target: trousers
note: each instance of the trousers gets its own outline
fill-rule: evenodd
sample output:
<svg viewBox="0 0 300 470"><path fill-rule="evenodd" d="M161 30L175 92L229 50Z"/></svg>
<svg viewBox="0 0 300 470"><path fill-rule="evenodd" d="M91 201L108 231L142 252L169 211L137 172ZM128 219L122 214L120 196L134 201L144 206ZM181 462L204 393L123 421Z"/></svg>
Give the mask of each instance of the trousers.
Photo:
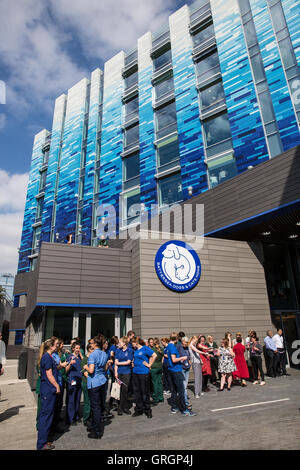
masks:
<svg viewBox="0 0 300 470"><path fill-rule="evenodd" d="M94 429L97 434L103 435L104 431L104 427L103 420L102 416L103 402L105 402L105 390L106 384L93 388L88 389L88 392L90 401L92 416L92 424Z"/></svg>
<svg viewBox="0 0 300 470"><path fill-rule="evenodd" d="M192 365L194 373L194 378L195 382L194 383L195 391L195 395L200 395L200 394L202 391L202 367L201 363L192 363Z"/></svg>
<svg viewBox="0 0 300 470"><path fill-rule="evenodd" d="M150 403L150 374L137 374L133 373L133 388L136 406L135 410L139 413L146 412L151 410Z"/></svg>
<svg viewBox="0 0 300 470"><path fill-rule="evenodd" d="M172 383L171 396L171 408L176 409L177 407L177 395L178 397L178 406L180 411L182 411L186 410L185 396L184 383L184 377L182 373L182 371L174 372L170 371L170 375Z"/></svg>
<svg viewBox="0 0 300 470"><path fill-rule="evenodd" d="M38 428L37 449L40 450L45 446L48 441L48 436L52 423L54 414L54 410L56 399L56 390L46 390L42 391L41 389L40 396L41 402L41 406L38 418Z"/></svg>

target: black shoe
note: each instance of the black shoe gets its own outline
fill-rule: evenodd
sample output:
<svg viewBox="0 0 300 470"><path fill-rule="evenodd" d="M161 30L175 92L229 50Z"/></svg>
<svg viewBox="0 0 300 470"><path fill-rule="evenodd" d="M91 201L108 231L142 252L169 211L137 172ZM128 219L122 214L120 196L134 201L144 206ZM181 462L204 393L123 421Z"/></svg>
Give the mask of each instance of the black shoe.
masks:
<svg viewBox="0 0 300 470"><path fill-rule="evenodd" d="M132 417L135 417L140 416L144 413L135 411L134 412L132 415Z"/></svg>
<svg viewBox="0 0 300 470"><path fill-rule="evenodd" d="M127 409L123 410L123 414L124 413L128 415L131 415L131 411Z"/></svg>
<svg viewBox="0 0 300 470"><path fill-rule="evenodd" d="M88 438L95 439L101 439L103 435L104 434L95 433L97 432L93 431L92 432L88 434Z"/></svg>
<svg viewBox="0 0 300 470"><path fill-rule="evenodd" d="M152 412L153 411L149 410L145 412L145 414L147 417L148 418L152 418Z"/></svg>
<svg viewBox="0 0 300 470"><path fill-rule="evenodd" d="M231 391L231 388L229 387L226 389L229 391Z"/></svg>
<svg viewBox="0 0 300 470"><path fill-rule="evenodd" d="M286 373L282 375L286 376L290 376L292 375L288 373Z"/></svg>
<svg viewBox="0 0 300 470"><path fill-rule="evenodd" d="M156 406L159 404L156 402L152 402L151 401L150 406Z"/></svg>
<svg viewBox="0 0 300 470"><path fill-rule="evenodd" d="M216 391L218 392L222 392L224 389L223 387L222 389L220 388Z"/></svg>
<svg viewBox="0 0 300 470"><path fill-rule="evenodd" d="M120 409L117 414L118 416L122 416L123 414L123 413Z"/></svg>

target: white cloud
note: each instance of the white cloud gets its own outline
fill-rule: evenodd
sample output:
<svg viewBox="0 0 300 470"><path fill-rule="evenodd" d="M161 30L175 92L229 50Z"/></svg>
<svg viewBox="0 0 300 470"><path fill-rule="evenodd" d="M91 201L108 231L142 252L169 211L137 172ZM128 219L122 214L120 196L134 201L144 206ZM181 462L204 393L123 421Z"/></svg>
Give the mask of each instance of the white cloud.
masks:
<svg viewBox="0 0 300 470"><path fill-rule="evenodd" d="M75 28L85 54L90 57L98 57L106 60L110 58L114 53L132 48L136 45L137 39L148 31L153 32L167 22L170 11L174 4L172 0L90 0L86 1L78 0L49 0L53 8L53 11L56 16L56 20L62 24Z"/></svg>
<svg viewBox="0 0 300 470"><path fill-rule="evenodd" d="M12 2L0 2L0 15L2 19L0 33L0 58L7 68L10 76L7 80L7 106L18 112L27 111L38 104L43 109L50 111L54 106L54 98L83 78L88 72L72 61L65 48L66 41L70 39L68 35L58 29L47 12L47 2L43 0L26 0L26 2L16 0Z"/></svg>
<svg viewBox="0 0 300 470"><path fill-rule="evenodd" d="M18 257L18 248L20 244L26 194L26 190L28 181L28 174L17 174L9 175L5 170L0 170L0 251L1 255L0 260L0 273L5 272L15 273L17 269Z"/></svg>

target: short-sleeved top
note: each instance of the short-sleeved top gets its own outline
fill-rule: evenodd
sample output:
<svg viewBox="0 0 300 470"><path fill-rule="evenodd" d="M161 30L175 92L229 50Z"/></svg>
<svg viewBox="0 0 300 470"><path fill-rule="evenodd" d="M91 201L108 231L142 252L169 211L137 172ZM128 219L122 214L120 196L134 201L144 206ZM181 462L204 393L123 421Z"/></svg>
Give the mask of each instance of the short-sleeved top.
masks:
<svg viewBox="0 0 300 470"><path fill-rule="evenodd" d="M81 358L79 354L77 357L73 354L72 354L68 356L67 361L69 362L74 359L75 359L76 362L73 364L71 364L68 374L68 381L69 381L76 378L77 379L78 379L81 381L82 376L81 371Z"/></svg>
<svg viewBox="0 0 300 470"><path fill-rule="evenodd" d="M138 374L148 374L150 373L150 369L142 363L145 362L143 361L149 362L149 358L155 353L147 346L143 346L139 349L134 350L134 362L133 373Z"/></svg>
<svg viewBox="0 0 300 470"><path fill-rule="evenodd" d="M154 369L161 369L163 366L162 361L163 355L164 357L164 352L163 348L159 347L158 350L156 347L152 347L154 348L151 348L154 353L156 353L157 356L154 362L153 363L151 368Z"/></svg>
<svg viewBox="0 0 300 470"><path fill-rule="evenodd" d="M172 355L175 355L177 359L178 357L179 359L180 355L174 343L169 343L168 348L168 355L169 367L169 371L174 372L182 372L182 364L181 362L175 363L173 363L172 359Z"/></svg>
<svg viewBox="0 0 300 470"><path fill-rule="evenodd" d="M125 351L121 348L116 350L115 354L115 358L120 362L125 362L129 360L132 361L133 359L133 348L129 349L128 346ZM127 364L129 365L118 365L118 374L130 374L131 372L131 364Z"/></svg>
<svg viewBox="0 0 300 470"><path fill-rule="evenodd" d="M54 377L57 382L58 382L58 374L57 365L53 357L47 352L42 356L42 358L40 364L40 375L41 379L40 384L40 389L41 393L50 392L56 392L56 388L51 384L47 377L46 372L46 371L51 369Z"/></svg>
<svg viewBox="0 0 300 470"><path fill-rule="evenodd" d="M55 351L52 355L52 356L55 361L57 365L57 367L59 366L60 362L60 357L58 353L56 352ZM63 380L61 373L60 375L60 370L58 370L58 383L61 387L62 386Z"/></svg>
<svg viewBox="0 0 300 470"><path fill-rule="evenodd" d="M179 346L177 349L179 353L180 357L187 356L188 359L183 362L182 363L182 368L185 370L189 370L191 366L189 362L190 356L190 352L188 347L186 348L184 348L181 342Z"/></svg>
<svg viewBox="0 0 300 470"><path fill-rule="evenodd" d="M88 359L88 365L94 364L95 368L93 374L89 374L87 380L87 385L88 389L95 388L101 386L105 384L107 380L105 372L105 366L107 362L107 354L99 349L95 349L90 355Z"/></svg>
<svg viewBox="0 0 300 470"><path fill-rule="evenodd" d="M166 355L168 354L168 350L169 344L164 348L164 356L166 353ZM167 366L169 365L168 358L164 357L164 364L168 365Z"/></svg>
<svg viewBox="0 0 300 470"><path fill-rule="evenodd" d="M81 361L81 370L83 370L85 365L87 365L88 359L89 358L85 355L84 355L82 360ZM83 372L82 374L82 383L87 384L87 378L84 374Z"/></svg>

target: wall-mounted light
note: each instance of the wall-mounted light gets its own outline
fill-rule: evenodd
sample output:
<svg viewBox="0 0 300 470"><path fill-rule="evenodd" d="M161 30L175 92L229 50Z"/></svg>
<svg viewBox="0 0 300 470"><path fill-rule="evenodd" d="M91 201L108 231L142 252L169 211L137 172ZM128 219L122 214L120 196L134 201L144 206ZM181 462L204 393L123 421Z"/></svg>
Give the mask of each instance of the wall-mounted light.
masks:
<svg viewBox="0 0 300 470"><path fill-rule="evenodd" d="M292 234L288 237L291 239L299 238L298 237L298 235L296 234Z"/></svg>
<svg viewBox="0 0 300 470"><path fill-rule="evenodd" d="M254 169L253 168L253 166L251 164L249 167L248 165L248 170Z"/></svg>
<svg viewBox="0 0 300 470"><path fill-rule="evenodd" d="M56 241L60 240L59 239L59 234L57 231L55 235Z"/></svg>
<svg viewBox="0 0 300 470"><path fill-rule="evenodd" d="M266 236L272 235L271 234L271 232L269 231L264 231L266 232L262 232L261 235Z"/></svg>
<svg viewBox="0 0 300 470"><path fill-rule="evenodd" d="M191 196L192 196L193 192L193 188L194 187L190 186L188 188L188 195Z"/></svg>
<svg viewBox="0 0 300 470"><path fill-rule="evenodd" d="M300 221L295 224L298 226L300 226Z"/></svg>

